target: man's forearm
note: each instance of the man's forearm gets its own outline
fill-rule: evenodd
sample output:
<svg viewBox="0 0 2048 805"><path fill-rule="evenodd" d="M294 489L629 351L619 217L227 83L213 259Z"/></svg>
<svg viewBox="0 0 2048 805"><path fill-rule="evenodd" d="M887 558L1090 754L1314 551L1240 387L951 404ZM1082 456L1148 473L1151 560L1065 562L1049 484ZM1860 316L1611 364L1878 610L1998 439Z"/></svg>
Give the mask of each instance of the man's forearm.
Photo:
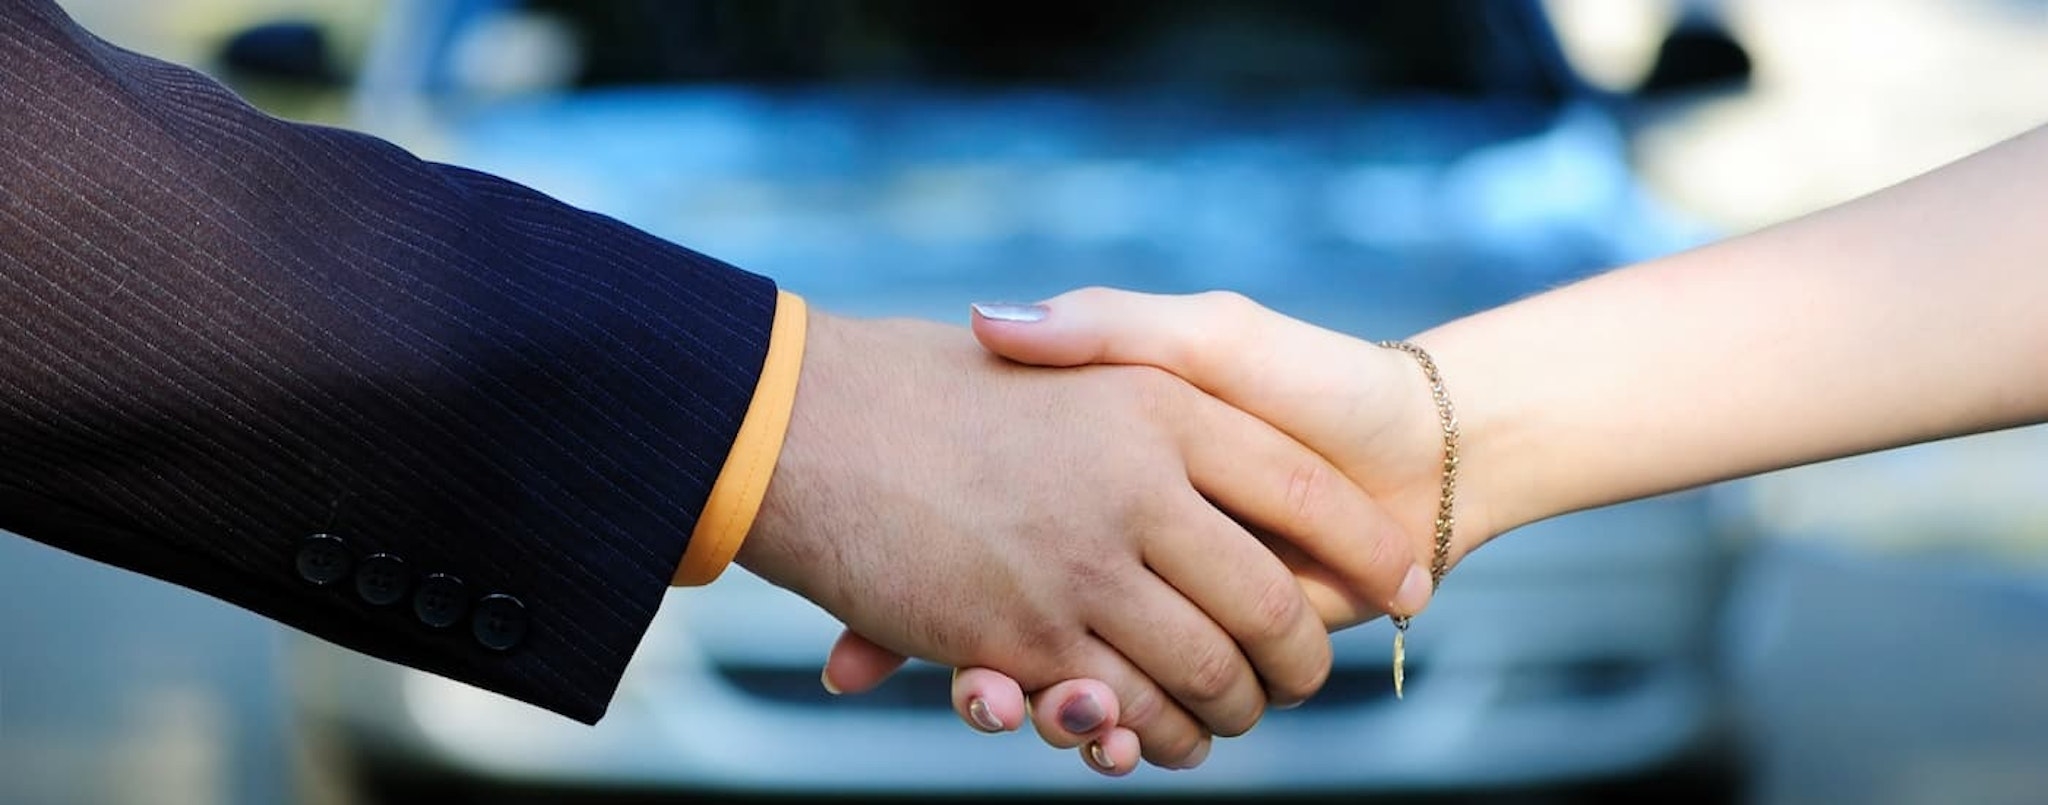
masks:
<svg viewBox="0 0 2048 805"><path fill-rule="evenodd" d="M269 119L197 73L112 48L78 28L46 1L0 4L0 345L0 489L8 498L0 524L57 546L195 588L353 648L470 682L590 721L598 717L671 579L756 388L776 304L773 283L489 175L421 161L372 137Z"/></svg>

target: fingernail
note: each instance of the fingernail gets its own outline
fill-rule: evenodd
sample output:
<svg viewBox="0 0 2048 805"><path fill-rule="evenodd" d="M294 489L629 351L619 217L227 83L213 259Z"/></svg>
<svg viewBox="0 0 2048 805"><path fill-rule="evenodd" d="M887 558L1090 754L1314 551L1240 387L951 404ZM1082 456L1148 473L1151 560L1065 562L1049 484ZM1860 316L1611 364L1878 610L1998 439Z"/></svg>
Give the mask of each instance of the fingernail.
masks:
<svg viewBox="0 0 2048 805"><path fill-rule="evenodd" d="M1117 769L1099 742L1090 742L1087 746L1087 757L1090 763L1098 769L1104 771L1113 771Z"/></svg>
<svg viewBox="0 0 2048 805"><path fill-rule="evenodd" d="M1214 742L1203 742L1179 765L1179 769L1193 769L1205 762L1210 753Z"/></svg>
<svg viewBox="0 0 2048 805"><path fill-rule="evenodd" d="M829 679L829 670L821 672L820 680L823 688L830 694L834 696L840 696L843 692Z"/></svg>
<svg viewBox="0 0 2048 805"><path fill-rule="evenodd" d="M1402 615L1414 615L1422 611L1429 603L1432 593L1432 583L1428 571L1419 565L1414 565L1408 572L1390 605L1391 614Z"/></svg>
<svg viewBox="0 0 2048 805"><path fill-rule="evenodd" d="M993 714L992 710L985 700L975 697L970 700L968 710L970 719L977 728L989 733L999 733L1005 731L1005 726L1002 721Z"/></svg>
<svg viewBox="0 0 2048 805"><path fill-rule="evenodd" d="M1091 733L1101 726L1106 717L1104 710L1092 694L1084 694L1065 703L1059 711L1059 721L1062 727L1071 733L1078 735Z"/></svg>
<svg viewBox="0 0 2048 805"><path fill-rule="evenodd" d="M1036 322L1044 320L1049 312L1049 308L1041 304L1031 304L988 302L978 302L971 305L972 310L981 317L992 321L1009 322Z"/></svg>

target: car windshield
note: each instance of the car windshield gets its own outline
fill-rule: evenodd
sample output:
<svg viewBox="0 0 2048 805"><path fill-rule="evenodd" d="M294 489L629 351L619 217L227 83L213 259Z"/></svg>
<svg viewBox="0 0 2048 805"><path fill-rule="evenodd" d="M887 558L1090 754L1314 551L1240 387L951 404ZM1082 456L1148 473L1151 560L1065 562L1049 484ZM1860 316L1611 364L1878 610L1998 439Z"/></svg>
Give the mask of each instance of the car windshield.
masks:
<svg viewBox="0 0 2048 805"><path fill-rule="evenodd" d="M1525 101L1556 96L1556 79L1527 44L1538 39L1505 28L1533 24L1515 3L1492 0L1290 0L1036 0L1028 3L909 0L528 0L527 8L565 21L579 41L582 60L574 82L581 87L698 84L813 86L859 84L1086 89L1163 87L1218 93L1379 95L1516 96Z"/></svg>

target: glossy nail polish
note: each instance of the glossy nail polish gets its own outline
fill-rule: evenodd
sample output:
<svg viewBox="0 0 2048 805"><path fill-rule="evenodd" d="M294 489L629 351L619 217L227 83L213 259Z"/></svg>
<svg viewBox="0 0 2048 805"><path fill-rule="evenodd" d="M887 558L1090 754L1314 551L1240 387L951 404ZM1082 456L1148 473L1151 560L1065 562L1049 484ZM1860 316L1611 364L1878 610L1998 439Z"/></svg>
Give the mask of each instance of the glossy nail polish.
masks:
<svg viewBox="0 0 2048 805"><path fill-rule="evenodd" d="M968 707L969 719L976 728L989 733L999 733L1005 731L1005 726L1002 721L993 714L992 710L985 700L977 697L970 700Z"/></svg>
<svg viewBox="0 0 2048 805"><path fill-rule="evenodd" d="M978 302L970 305L975 314L985 319L1000 322L1028 323L1043 321L1050 311L1045 305L995 302Z"/></svg>
<svg viewBox="0 0 2048 805"><path fill-rule="evenodd" d="M1106 771L1115 771L1116 767L1107 754L1100 742L1090 742L1086 748L1086 755L1090 764L1099 770Z"/></svg>

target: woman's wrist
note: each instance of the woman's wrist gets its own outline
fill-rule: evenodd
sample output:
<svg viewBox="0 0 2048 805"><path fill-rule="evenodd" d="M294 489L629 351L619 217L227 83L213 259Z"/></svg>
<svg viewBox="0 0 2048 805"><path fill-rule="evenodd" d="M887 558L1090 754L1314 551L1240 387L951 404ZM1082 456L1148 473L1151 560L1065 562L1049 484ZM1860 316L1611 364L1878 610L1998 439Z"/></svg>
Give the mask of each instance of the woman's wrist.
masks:
<svg viewBox="0 0 2048 805"><path fill-rule="evenodd" d="M1453 567L1466 555L1505 530L1543 518L1541 505L1533 499L1534 486L1515 480L1523 474L1517 449L1527 444L1515 430L1516 417L1504 415L1504 406L1512 401L1508 394L1486 382L1483 358L1463 319L1421 333L1408 340L1432 355L1449 400L1455 408L1459 438L1454 529L1451 538L1450 562ZM1409 415L1410 428L1421 431L1441 448L1441 431L1432 411L1428 420ZM1427 402L1430 389L1417 371L1417 392Z"/></svg>
<svg viewBox="0 0 2048 805"><path fill-rule="evenodd" d="M1447 385L1458 405L1464 437L1460 498L1472 511L1457 534L1457 543L1468 551L1511 529L1571 512L1669 491L1686 472L1677 465L1689 456L1650 461L1656 434L1667 429L1673 409L1644 409L1642 393L1666 367L1623 326L1605 323L1606 311L1630 311L1636 320L1655 317L1631 285L1633 269L1619 269L1561 288L1448 322L1416 336L1414 341L1435 353Z"/></svg>

